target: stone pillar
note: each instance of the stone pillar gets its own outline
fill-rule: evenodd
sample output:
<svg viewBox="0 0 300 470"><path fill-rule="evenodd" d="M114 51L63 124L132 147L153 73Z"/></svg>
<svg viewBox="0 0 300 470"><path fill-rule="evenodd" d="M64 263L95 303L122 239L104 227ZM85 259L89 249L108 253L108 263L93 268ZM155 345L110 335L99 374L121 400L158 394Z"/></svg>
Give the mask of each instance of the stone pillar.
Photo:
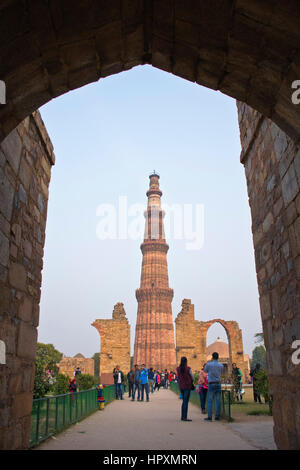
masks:
<svg viewBox="0 0 300 470"><path fill-rule="evenodd" d="M98 319L92 324L98 331L101 337L100 360L100 379L103 384L108 385L113 383L113 369L118 365L120 366L120 370L126 375L130 369L130 327L124 308L123 303L117 303L114 307L112 315L112 319Z"/></svg>
<svg viewBox="0 0 300 470"><path fill-rule="evenodd" d="M263 331L267 353L268 372L274 401L273 411L274 415L274 434L276 443L279 449L300 449L300 365L292 362L294 340L300 340L300 160L300 151L293 141L271 121L244 104L237 102L242 149L241 160L245 168L252 221L252 228Z"/></svg>
<svg viewBox="0 0 300 470"><path fill-rule="evenodd" d="M41 273L43 265L43 252L47 212L48 190L52 166L55 160L52 145L39 112L34 112L6 137L0 147L0 339L5 349L5 356L0 365L0 449L24 449L28 447L34 378L34 370L41 285Z"/></svg>

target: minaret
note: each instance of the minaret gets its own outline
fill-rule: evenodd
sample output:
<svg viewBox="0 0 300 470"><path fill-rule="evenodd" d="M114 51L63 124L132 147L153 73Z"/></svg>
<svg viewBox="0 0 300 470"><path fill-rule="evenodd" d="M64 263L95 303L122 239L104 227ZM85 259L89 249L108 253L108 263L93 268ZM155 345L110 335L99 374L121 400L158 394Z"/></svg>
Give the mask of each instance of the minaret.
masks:
<svg viewBox="0 0 300 470"><path fill-rule="evenodd" d="M148 198L148 206L145 212L145 231L144 242L140 245L143 256L140 288L136 290L136 296L138 303L138 307L135 338L134 359L133 364L140 365L144 363L148 366L161 371L165 369L175 370L176 362L172 308L173 290L169 288L167 260L167 252L169 247L164 238L163 218L164 214L161 208L161 199L162 193L159 187L159 175L154 172L149 176L150 180L149 189L146 194Z"/></svg>

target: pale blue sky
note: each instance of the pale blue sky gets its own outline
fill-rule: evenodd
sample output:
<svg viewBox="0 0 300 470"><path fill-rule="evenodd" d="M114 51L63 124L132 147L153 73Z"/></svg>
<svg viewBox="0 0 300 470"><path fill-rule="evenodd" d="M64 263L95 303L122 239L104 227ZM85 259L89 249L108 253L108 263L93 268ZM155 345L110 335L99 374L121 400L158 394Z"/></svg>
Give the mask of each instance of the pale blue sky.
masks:
<svg viewBox="0 0 300 470"><path fill-rule="evenodd" d="M57 164L53 167L48 210L39 331L38 341L53 344L66 355L74 355L79 352L89 357L101 347L98 333L90 324L97 318L110 318L115 303L123 302L131 326L132 350L137 309L135 289L139 287L142 257L140 249L140 240L99 240L96 231L99 219L96 214L98 205L105 203L117 205L119 196L127 196L129 204L138 203L146 205L149 175L154 168L159 174L164 203L169 204L204 204L204 245L200 251L186 251L186 240L169 240L168 262L170 287L174 288L173 317L180 311L182 298L191 298L195 306L195 319L206 321L215 318L237 321L242 329L245 353L251 353L255 345L254 334L261 330L249 207L243 166L239 163L240 145L236 105L234 99L148 66L141 66L127 72L109 77L64 95L43 106L40 110L55 149ZM208 344L219 336L227 341L224 329L218 324L209 329Z"/></svg>

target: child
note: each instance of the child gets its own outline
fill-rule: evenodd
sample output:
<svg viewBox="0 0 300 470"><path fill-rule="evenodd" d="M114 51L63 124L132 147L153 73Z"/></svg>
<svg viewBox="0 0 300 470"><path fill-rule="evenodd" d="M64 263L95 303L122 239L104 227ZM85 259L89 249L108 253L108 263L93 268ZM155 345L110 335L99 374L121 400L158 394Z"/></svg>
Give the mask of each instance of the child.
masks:
<svg viewBox="0 0 300 470"><path fill-rule="evenodd" d="M97 387L97 401L99 404L99 410L103 410L104 409L104 405L105 401L104 394L103 389L104 391L104 386L101 384L100 383Z"/></svg>

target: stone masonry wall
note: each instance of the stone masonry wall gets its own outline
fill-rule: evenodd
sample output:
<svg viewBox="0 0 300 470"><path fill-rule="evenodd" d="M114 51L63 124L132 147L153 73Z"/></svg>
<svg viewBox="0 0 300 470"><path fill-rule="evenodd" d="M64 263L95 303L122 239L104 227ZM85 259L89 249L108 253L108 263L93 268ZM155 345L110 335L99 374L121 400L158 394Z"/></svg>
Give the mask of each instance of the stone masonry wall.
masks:
<svg viewBox="0 0 300 470"><path fill-rule="evenodd" d="M70 376L68 377L73 377L73 374L76 368L79 367L82 373L85 374L89 374L93 376L94 376L94 359L90 358L64 357L59 363L58 365L59 369L59 373L61 373Z"/></svg>
<svg viewBox="0 0 300 470"><path fill-rule="evenodd" d="M103 384L113 384L113 369L118 365L120 366L120 370L126 375L130 369L130 326L122 303L117 303L114 307L112 319L98 319L92 324L98 331L101 337L100 364L100 377Z"/></svg>
<svg viewBox="0 0 300 470"><path fill-rule="evenodd" d="M237 102L242 149L241 160L245 167L249 200L252 218L252 229L262 322L267 354L268 368L271 390L274 400L274 434L277 445L280 449L300 449L300 366L292 362L293 349L292 344L295 339L300 339L300 196L300 149L274 123L246 105Z"/></svg>
<svg viewBox="0 0 300 470"><path fill-rule="evenodd" d="M52 166L55 160L52 145L39 113L35 112L27 118L2 142L0 149L0 339L5 350L0 365L0 449L20 449L28 447L34 376L34 370L41 283L41 273L43 265L43 252L47 211L48 189Z"/></svg>

